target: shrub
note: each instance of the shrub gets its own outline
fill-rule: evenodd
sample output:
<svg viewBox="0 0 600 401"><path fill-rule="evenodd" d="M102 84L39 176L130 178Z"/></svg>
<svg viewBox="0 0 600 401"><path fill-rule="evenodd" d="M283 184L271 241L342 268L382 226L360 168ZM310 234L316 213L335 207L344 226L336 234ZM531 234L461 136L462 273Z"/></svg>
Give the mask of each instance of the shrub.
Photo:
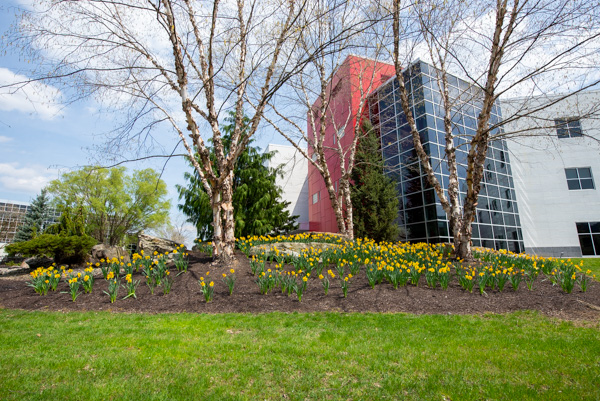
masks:
<svg viewBox="0 0 600 401"><path fill-rule="evenodd" d="M91 249L96 243L94 239L86 235L80 236L75 235L71 236L56 235L50 234L43 234L28 241L10 244L5 247L10 256L18 254L28 257L45 255L53 258L58 263L83 263Z"/></svg>

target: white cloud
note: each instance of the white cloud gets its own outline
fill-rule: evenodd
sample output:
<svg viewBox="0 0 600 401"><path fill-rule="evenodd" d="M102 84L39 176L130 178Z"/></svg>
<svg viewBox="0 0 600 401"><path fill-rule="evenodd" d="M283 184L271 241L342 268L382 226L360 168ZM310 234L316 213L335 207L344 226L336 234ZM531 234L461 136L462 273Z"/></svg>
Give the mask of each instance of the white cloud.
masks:
<svg viewBox="0 0 600 401"><path fill-rule="evenodd" d="M12 138L0 135L0 143L6 143L12 141Z"/></svg>
<svg viewBox="0 0 600 401"><path fill-rule="evenodd" d="M6 68L0 68L0 110L5 111L16 111L35 114L39 115L43 120L49 120L61 114L60 102L61 94L59 90L51 86L38 82L31 82L25 85L14 85L23 82L28 82L28 77L17 74Z"/></svg>
<svg viewBox="0 0 600 401"><path fill-rule="evenodd" d="M57 177L57 170L44 168L40 166L32 165L25 167L19 167L19 163L0 163L0 183L7 190L29 193L33 195L37 194L49 181Z"/></svg>

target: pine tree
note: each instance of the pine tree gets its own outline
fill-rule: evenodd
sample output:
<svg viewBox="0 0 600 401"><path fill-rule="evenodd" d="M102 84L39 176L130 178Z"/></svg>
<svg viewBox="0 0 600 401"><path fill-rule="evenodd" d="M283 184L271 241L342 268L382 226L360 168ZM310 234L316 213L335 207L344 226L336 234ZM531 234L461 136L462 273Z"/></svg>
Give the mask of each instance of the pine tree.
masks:
<svg viewBox="0 0 600 401"><path fill-rule="evenodd" d="M251 140L243 153L238 157L234 171L234 180L233 201L235 224L235 234L237 238L255 235L278 234L289 232L297 228L296 220L298 216L292 216L286 208L290 203L281 200L282 189L276 185L276 177L282 174L281 168L272 168L266 167L266 163L274 156L273 152L260 153L258 149L252 146ZM196 226L199 238L205 240L213 237L213 229L212 225L213 217L209 198L199 180L196 172L192 174L186 172L184 176L188 183L187 187L177 186L179 194L179 199L184 201L177 206L187 217L189 222ZM233 118L233 113L226 120L227 124L222 127L224 143L226 150L234 129ZM250 121L245 117L244 122L246 127ZM211 157L215 157L211 147Z"/></svg>
<svg viewBox="0 0 600 401"><path fill-rule="evenodd" d="M394 241L398 239L400 231L396 221L399 203L395 184L392 179L384 174L384 167L380 147L380 141L370 123L366 121L362 128L365 135L358 143L356 157L356 164L351 176L354 184L351 190L351 197L353 209L354 238L368 238L378 241Z"/></svg>
<svg viewBox="0 0 600 401"><path fill-rule="evenodd" d="M31 206L24 216L24 222L17 230L14 238L14 242L20 242L27 241L42 233L49 222L52 210L50 206L50 199L48 196L46 187L44 188L31 204Z"/></svg>

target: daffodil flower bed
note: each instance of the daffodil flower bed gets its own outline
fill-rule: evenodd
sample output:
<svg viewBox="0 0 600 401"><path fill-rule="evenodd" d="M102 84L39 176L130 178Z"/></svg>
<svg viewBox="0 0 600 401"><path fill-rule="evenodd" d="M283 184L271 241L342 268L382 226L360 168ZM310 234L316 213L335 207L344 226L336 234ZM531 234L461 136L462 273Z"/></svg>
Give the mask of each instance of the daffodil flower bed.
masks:
<svg viewBox="0 0 600 401"><path fill-rule="evenodd" d="M581 266L560 259L536 257L523 254L516 254L505 250L497 251L481 248L474 248L473 254L476 261L469 264L449 258L453 248L451 244L401 243L376 243L370 240L358 239L352 242L344 241L338 236L331 236L324 234L298 234L291 236L264 236L238 239L238 247L245 252L257 245L270 244L270 248L258 255L252 255L250 263L252 272L256 277L261 293L266 294L275 286L280 285L284 293L292 286L285 277L291 273L283 269L284 261L289 262L294 272L314 273L320 279L326 294L329 289L329 282L321 272L332 265L340 280L340 286L346 297L350 277L364 273L371 288L386 282L397 288L410 284L418 287L423 275L429 287L447 289L454 277L462 288L471 293L476 284L480 294L490 291L505 291L506 284L510 284L513 290L517 290L521 282L525 281L529 290L534 290L534 284L542 273L569 294L577 283L584 293L592 277L590 271L583 271ZM276 242L331 242L334 246L327 249L310 247L301 251L298 256L285 256L277 248ZM265 268L269 260L278 262L275 271Z"/></svg>
<svg viewBox="0 0 600 401"><path fill-rule="evenodd" d="M237 244L246 248L260 244L269 245L254 251L248 262L252 275L250 285L256 285L260 294L267 295L277 288L284 294L297 297L299 302L315 299L311 281L318 280L325 296L335 293L348 298L350 285L359 293L365 287L387 286L394 289L410 286L426 287L430 290L446 289L459 286L466 292L484 294L492 292L517 291L524 280L529 290L534 291L544 282L551 283L564 293L587 290L593 276L592 271L583 269L583 262L573 263L569 260L546 258L474 247L474 259L468 263L451 258L452 246L447 244L376 243L370 240L343 241L339 236L301 234L293 236L259 237L240 239ZM55 290L63 277L75 301L81 287L84 293L90 293L94 285L93 266L100 268L103 272L111 302L115 302L121 285L126 291L126 298L139 298L136 289L141 281L145 281L152 295L161 286L163 295L169 294L178 276L188 270L187 254L180 245L172 253L173 261L180 274L171 276L169 270L169 253L147 255L142 251L133 255L130 263L119 258L102 261L74 275L62 268L51 267L37 269L31 273L29 285L40 295L45 295L51 290ZM213 301L215 294L225 294L225 288L231 297L237 284L243 293L247 281L245 275L238 277L230 266L224 266L217 273L218 280L210 280L208 271L198 282L205 302ZM288 254L278 248L277 242L309 241L316 239L322 243L331 241L332 247L307 244ZM138 271L144 278L140 281L134 279ZM180 291L176 283L173 292Z"/></svg>

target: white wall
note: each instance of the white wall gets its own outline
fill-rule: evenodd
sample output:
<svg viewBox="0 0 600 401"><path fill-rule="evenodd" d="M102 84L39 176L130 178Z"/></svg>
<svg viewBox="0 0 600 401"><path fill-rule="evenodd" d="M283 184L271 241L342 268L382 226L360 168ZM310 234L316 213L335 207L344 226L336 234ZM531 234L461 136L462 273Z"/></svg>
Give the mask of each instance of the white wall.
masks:
<svg viewBox="0 0 600 401"><path fill-rule="evenodd" d="M283 190L282 198L286 201L291 202L288 208L292 215L298 215L298 221L299 229L308 231L308 161L292 146L268 144L266 151L276 153L269 163L269 167L276 167L282 165L284 174L282 178L278 177L276 182Z"/></svg>
<svg viewBox="0 0 600 401"><path fill-rule="evenodd" d="M534 117L521 118L505 126L505 133L509 135L514 132L515 137L507 141L511 159L511 163L526 251L546 256L581 256L580 247L575 222L600 221L600 123L598 109L600 105L600 91L588 91L563 100L539 112L535 112ZM591 167L595 188L591 190L568 190L565 169L571 167ZM584 137L558 139L554 118L579 117ZM505 119L509 118L524 105L525 99L513 99L502 102L502 111ZM552 98L527 100L527 106L530 110Z"/></svg>

